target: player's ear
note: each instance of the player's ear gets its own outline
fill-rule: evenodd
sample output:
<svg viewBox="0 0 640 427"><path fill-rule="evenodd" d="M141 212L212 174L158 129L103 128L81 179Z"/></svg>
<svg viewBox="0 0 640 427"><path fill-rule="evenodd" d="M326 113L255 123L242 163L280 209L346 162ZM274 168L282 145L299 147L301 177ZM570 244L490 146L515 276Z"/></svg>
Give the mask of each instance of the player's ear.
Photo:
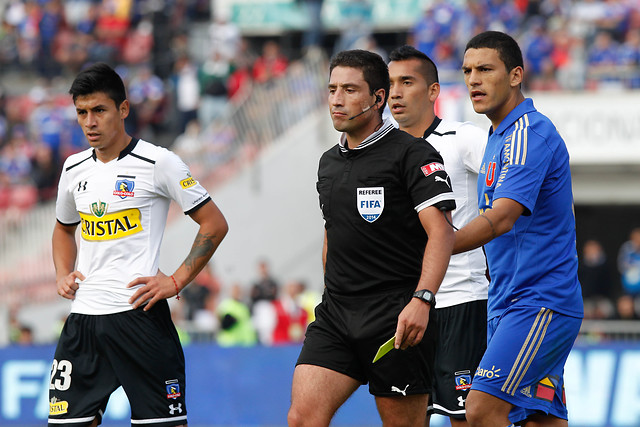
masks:
<svg viewBox="0 0 640 427"><path fill-rule="evenodd" d="M509 74L510 76L510 83L511 87L518 87L522 84L524 71L522 67L520 66L516 66L511 70Z"/></svg>
<svg viewBox="0 0 640 427"><path fill-rule="evenodd" d="M440 91L440 86L438 82L434 82L429 86L428 91L428 96L431 103L435 103L435 102L439 95Z"/></svg>
<svg viewBox="0 0 640 427"><path fill-rule="evenodd" d="M129 115L130 107L129 102L126 98L120 105L119 107L119 111L121 119L125 119Z"/></svg>

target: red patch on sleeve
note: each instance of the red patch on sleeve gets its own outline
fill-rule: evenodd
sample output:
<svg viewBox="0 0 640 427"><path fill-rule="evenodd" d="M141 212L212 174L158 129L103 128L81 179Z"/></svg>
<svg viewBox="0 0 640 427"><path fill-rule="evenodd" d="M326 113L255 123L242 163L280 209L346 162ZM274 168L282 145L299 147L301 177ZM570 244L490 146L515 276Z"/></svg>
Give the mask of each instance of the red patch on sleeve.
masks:
<svg viewBox="0 0 640 427"><path fill-rule="evenodd" d="M423 166L422 165L421 169L425 176L427 176L427 177L431 174L438 171L444 171L445 169L444 165L440 163L434 162L431 163Z"/></svg>

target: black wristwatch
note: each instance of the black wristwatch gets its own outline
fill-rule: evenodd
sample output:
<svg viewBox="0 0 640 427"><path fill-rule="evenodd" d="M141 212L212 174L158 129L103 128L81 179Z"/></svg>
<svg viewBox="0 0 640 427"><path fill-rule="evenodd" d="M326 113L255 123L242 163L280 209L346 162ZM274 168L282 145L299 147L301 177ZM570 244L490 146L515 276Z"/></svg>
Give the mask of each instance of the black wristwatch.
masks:
<svg viewBox="0 0 640 427"><path fill-rule="evenodd" d="M431 308L435 308L436 304L436 301L435 296L431 291L424 289L415 292L413 295L414 298L417 298L426 303L430 304Z"/></svg>

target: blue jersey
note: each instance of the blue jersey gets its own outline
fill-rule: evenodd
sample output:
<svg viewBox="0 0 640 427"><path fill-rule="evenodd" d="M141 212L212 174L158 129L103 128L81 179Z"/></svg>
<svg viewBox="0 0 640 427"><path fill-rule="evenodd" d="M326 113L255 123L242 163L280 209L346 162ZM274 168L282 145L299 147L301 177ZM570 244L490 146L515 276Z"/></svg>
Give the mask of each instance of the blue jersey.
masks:
<svg viewBox="0 0 640 427"><path fill-rule="evenodd" d="M575 222L568 151L563 140L550 120L536 110L531 99L526 99L508 114L498 127L490 134L483 159L478 181L478 197L480 212L491 208L495 199L509 198L523 205L525 210L509 232L494 239L485 246L491 279L489 290L488 309L489 319L499 316L510 306L542 306L570 316L583 317L583 309L580 285L577 276L578 261L576 247Z"/></svg>

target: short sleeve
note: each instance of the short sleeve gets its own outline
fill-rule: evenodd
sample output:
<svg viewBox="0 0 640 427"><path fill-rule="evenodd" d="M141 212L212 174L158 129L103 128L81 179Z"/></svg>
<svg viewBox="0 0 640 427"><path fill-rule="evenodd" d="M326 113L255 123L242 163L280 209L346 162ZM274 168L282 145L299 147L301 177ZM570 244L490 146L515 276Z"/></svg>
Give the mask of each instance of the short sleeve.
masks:
<svg viewBox="0 0 640 427"><path fill-rule="evenodd" d="M455 210L455 203L450 180L444 166L443 160L439 153L425 140L417 138L415 142L408 146L404 160L404 176L409 194L417 212L427 207L435 205L446 210Z"/></svg>
<svg viewBox="0 0 640 427"><path fill-rule="evenodd" d="M502 151L502 162L503 166L498 179L493 197L493 201L499 198L507 198L517 201L527 209L527 215L532 213L549 165L553 162L553 152L546 143L545 139L529 127L517 130L511 135L511 143Z"/></svg>
<svg viewBox="0 0 640 427"><path fill-rule="evenodd" d="M66 165L65 163L58 185L58 189L56 203L56 218L61 224L68 225L74 225L80 223L80 218L73 195L73 190L70 186L69 181L69 176L66 170Z"/></svg>
<svg viewBox="0 0 640 427"><path fill-rule="evenodd" d="M205 202L210 199L210 196L205 188L192 176L186 164L174 153L168 150L164 150L164 152L160 155L156 164L156 177L155 182L158 193L175 201L180 205L184 213L188 214L199 207Z"/></svg>

